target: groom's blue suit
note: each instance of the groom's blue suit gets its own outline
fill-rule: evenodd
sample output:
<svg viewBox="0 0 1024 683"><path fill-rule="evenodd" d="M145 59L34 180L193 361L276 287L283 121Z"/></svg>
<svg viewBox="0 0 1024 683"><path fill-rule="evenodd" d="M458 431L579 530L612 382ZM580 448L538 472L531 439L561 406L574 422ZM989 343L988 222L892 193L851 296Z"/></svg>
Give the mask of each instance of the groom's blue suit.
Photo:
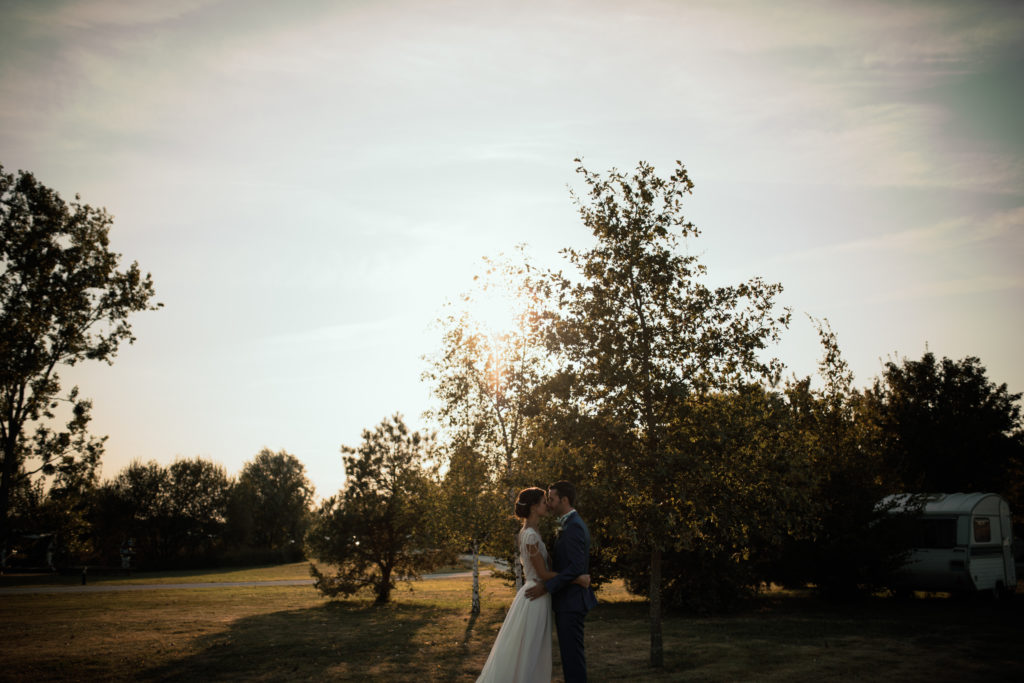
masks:
<svg viewBox="0 0 1024 683"><path fill-rule="evenodd" d="M590 535L586 525L574 509L564 518L561 531L554 545L554 570L559 574L545 582L545 588L551 594L564 676L566 683L575 683L587 680L584 646L584 617L598 603L591 589L586 589L572 582L575 577L589 572Z"/></svg>

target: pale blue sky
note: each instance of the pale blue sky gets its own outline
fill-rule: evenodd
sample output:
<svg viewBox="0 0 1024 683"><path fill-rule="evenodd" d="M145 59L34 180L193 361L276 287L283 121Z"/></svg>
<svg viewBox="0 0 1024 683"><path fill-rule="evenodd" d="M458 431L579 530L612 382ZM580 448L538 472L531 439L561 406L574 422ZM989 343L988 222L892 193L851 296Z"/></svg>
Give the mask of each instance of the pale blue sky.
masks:
<svg viewBox="0 0 1024 683"><path fill-rule="evenodd" d="M438 338L427 326L446 300L469 286L481 260L525 242L537 263L557 266L559 247L588 242L565 188L576 183L572 158L582 154L591 169L630 168L643 158L665 172L680 158L697 185L687 214L705 233L689 247L700 252L718 283L760 276L785 284L784 302L798 314L778 353L800 376L813 371L820 349L804 313L829 318L860 384L869 383L889 355L980 356L993 379L1024 391L1021 302L1024 291L1024 86L1024 4L1009 2L478 2L261 2L242 0L36 2L0 0L0 161L7 170L31 169L43 183L114 213L113 247L152 273L164 310L135 317L138 344L124 349L114 366L85 367L65 375L95 399L94 430L110 435L103 474L110 477L131 460L207 456L235 473L264 446L291 451L305 463L322 496L343 483L339 444L358 445L361 430L398 410L416 427L429 396L418 377Z"/></svg>

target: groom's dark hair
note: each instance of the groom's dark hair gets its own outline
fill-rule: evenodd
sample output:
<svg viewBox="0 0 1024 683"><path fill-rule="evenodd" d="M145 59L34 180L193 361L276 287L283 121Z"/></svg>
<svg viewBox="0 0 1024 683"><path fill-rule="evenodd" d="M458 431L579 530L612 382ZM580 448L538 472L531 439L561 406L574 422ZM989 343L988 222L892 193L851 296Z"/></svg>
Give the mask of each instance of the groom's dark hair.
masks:
<svg viewBox="0 0 1024 683"><path fill-rule="evenodd" d="M576 493L574 485L567 481L561 480L549 485L549 490L554 489L557 493L559 497L567 498L571 507L575 506Z"/></svg>

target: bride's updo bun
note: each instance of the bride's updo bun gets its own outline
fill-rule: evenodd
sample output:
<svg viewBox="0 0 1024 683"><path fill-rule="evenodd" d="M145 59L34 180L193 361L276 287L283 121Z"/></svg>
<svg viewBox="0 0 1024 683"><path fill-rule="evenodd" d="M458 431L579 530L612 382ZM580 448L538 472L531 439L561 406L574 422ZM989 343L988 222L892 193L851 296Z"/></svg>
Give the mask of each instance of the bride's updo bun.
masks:
<svg viewBox="0 0 1024 683"><path fill-rule="evenodd" d="M544 490L536 487L523 489L519 494L515 505L514 512L515 516L525 520L529 517L531 508L538 503L544 498L545 494Z"/></svg>

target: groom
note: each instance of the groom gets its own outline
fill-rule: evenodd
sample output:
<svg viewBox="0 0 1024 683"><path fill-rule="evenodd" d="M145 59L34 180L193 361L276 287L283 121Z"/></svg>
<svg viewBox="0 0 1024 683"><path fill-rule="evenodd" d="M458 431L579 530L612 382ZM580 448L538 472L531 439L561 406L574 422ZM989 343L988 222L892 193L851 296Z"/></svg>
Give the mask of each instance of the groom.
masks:
<svg viewBox="0 0 1024 683"><path fill-rule="evenodd" d="M554 570L559 574L547 581L527 589L526 594L532 600L546 593L551 594L565 683L585 682L587 677L584 647L584 618L597 602L592 590L572 583L575 577L589 572L590 535L586 525L574 508L575 486L563 480L550 485L548 491L548 508L560 517L561 530L554 546Z"/></svg>

